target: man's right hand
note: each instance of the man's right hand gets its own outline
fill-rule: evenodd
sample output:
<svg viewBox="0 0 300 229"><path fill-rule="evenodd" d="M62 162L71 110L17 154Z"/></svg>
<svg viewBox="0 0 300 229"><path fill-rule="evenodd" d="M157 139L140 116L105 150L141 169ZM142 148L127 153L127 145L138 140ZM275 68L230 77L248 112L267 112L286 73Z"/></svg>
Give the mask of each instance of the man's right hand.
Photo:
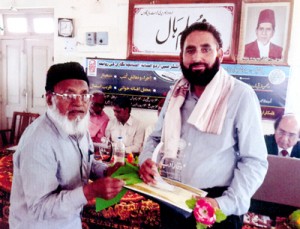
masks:
<svg viewBox="0 0 300 229"><path fill-rule="evenodd" d="M147 184L151 184L155 185L156 183L155 179L154 178L156 174L157 176L158 170L158 169L155 162L150 159L147 159L140 167L139 172L140 178Z"/></svg>
<svg viewBox="0 0 300 229"><path fill-rule="evenodd" d="M106 178L100 178L88 184L83 187L83 191L85 196L88 201L96 197L102 198L107 200L110 199L114 198L121 190L124 185L125 185L124 181L123 181L119 179L108 177L104 177Z"/></svg>

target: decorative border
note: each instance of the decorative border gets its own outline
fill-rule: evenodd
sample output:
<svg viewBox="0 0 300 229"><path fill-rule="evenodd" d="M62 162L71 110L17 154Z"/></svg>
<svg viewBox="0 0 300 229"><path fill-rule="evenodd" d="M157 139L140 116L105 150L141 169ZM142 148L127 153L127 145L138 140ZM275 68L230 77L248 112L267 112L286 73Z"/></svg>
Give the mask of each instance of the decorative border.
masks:
<svg viewBox="0 0 300 229"><path fill-rule="evenodd" d="M238 63L254 64L271 65L287 65L287 61L290 39L289 35L291 31L292 9L291 11L293 2L289 0L277 1L260 1L246 0L242 3L241 20L241 25L239 42ZM261 11L266 9L270 9L274 11L275 17L275 29L274 34L270 41L271 43L276 45L282 48L282 53L281 58L269 57L262 58L245 56L246 45L252 42L256 41L256 31L258 18ZM275 52L275 48L273 48L273 52Z"/></svg>
<svg viewBox="0 0 300 229"><path fill-rule="evenodd" d="M238 36L239 26L240 8L240 1L237 0L219 1L214 0L209 2L202 0L198 1L186 0L176 0L171 3L166 0L160 0L159 3L150 3L144 0L132 0L129 4L129 17L128 40L128 59L149 60L178 61L180 49L180 36L182 31L188 26L195 22L207 21L215 26L221 34L224 43L223 47L225 55L223 61L225 63L236 63L237 44L236 41Z"/></svg>

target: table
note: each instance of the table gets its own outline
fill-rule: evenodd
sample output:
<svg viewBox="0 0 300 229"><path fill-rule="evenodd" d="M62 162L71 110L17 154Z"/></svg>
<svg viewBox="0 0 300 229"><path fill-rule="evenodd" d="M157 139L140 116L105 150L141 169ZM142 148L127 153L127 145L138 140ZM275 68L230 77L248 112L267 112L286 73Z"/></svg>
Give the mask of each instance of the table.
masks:
<svg viewBox="0 0 300 229"><path fill-rule="evenodd" d="M148 198L132 191L127 191L119 203L113 206L99 212L95 212L95 200L91 201L84 207L82 215L82 225L83 229L106 228L139 229L140 228L160 228L160 208L159 204ZM9 229L8 221L9 211L9 201L13 172L13 164L12 159L13 151L3 150L0 153L0 229Z"/></svg>

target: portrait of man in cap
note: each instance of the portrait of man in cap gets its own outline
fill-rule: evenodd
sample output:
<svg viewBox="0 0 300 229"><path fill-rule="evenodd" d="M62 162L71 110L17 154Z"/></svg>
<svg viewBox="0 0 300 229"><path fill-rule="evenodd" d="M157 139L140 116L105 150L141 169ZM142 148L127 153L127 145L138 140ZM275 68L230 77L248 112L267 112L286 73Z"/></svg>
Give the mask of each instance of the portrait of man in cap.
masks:
<svg viewBox="0 0 300 229"><path fill-rule="evenodd" d="M270 9L265 9L261 11L260 11L257 24L256 31L256 40L252 42L245 45L245 49L244 56L246 58L260 58L265 59L263 58L276 59L282 59L282 51L283 51L282 47L271 42L272 37L273 38L275 31L275 24L276 26L275 15L274 10Z"/></svg>

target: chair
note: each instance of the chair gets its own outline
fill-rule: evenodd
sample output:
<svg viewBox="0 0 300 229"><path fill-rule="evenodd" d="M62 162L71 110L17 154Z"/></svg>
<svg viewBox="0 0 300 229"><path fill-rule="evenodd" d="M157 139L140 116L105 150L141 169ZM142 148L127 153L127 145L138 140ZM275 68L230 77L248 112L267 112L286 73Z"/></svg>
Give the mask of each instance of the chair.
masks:
<svg viewBox="0 0 300 229"><path fill-rule="evenodd" d="M14 112L13 115L12 124L11 129L7 129L1 130L0 131L3 147L9 147L7 146L17 145L22 134L28 125L34 121L39 115L38 113L18 112Z"/></svg>

